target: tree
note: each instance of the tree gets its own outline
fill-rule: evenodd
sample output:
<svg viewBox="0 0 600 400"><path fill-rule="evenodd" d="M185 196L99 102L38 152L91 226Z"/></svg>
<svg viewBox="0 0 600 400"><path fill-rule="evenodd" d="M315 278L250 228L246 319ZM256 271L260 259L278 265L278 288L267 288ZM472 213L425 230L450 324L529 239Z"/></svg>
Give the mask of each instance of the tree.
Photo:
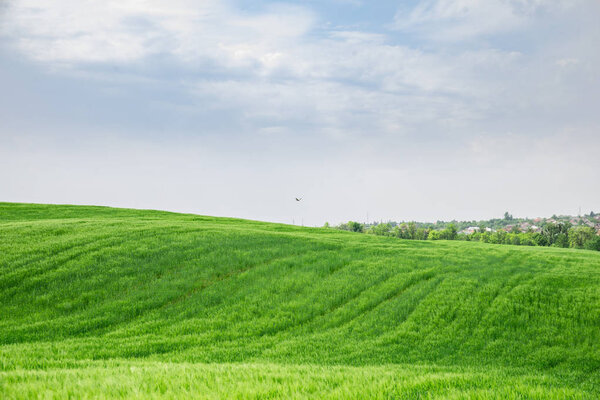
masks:
<svg viewBox="0 0 600 400"><path fill-rule="evenodd" d="M480 237L480 241L484 243L491 243L491 241L492 233L490 232L485 231L483 232L482 232Z"/></svg>
<svg viewBox="0 0 600 400"><path fill-rule="evenodd" d="M549 246L550 246L558 242L560 236L560 243L556 244L560 247L568 247L568 230L572 226L568 223L559 222L561 223L549 223L545 225L542 229L542 235L544 235Z"/></svg>
<svg viewBox="0 0 600 400"><path fill-rule="evenodd" d="M399 227L398 236L400 238L408 239L410 238L408 235L408 228L406 223L402 223Z"/></svg>
<svg viewBox="0 0 600 400"><path fill-rule="evenodd" d="M531 238L535 245L540 246L548 246L549 244L547 238L543 234L536 232L535 232L531 234Z"/></svg>
<svg viewBox="0 0 600 400"><path fill-rule="evenodd" d="M429 232L428 239L433 240L437 240L442 239L440 231L432 230Z"/></svg>
<svg viewBox="0 0 600 400"><path fill-rule="evenodd" d="M416 239L417 228L415 222L409 222L408 226L407 227L407 233L409 238L412 239Z"/></svg>
<svg viewBox="0 0 600 400"><path fill-rule="evenodd" d="M416 234L416 239L419 240L425 240L428 238L429 230L427 229L422 228L418 228Z"/></svg>
<svg viewBox="0 0 600 400"><path fill-rule="evenodd" d="M569 247L569 243L568 234L563 233L559 233L556 238L554 245L557 247L560 247L565 248Z"/></svg>
<svg viewBox="0 0 600 400"><path fill-rule="evenodd" d="M579 226L569 230L568 240L569 242L569 247L576 248L584 248L584 245L595 236L595 232L593 228L586 226Z"/></svg>
<svg viewBox="0 0 600 400"><path fill-rule="evenodd" d="M457 236L457 230L456 226L452 223L450 223L445 229L440 232L440 239L453 240L455 240Z"/></svg>
<svg viewBox="0 0 600 400"><path fill-rule="evenodd" d="M536 244L533 238L533 233L531 232L527 232L529 233L523 233L519 235L520 239L520 244L523 245L531 246L535 246Z"/></svg>
<svg viewBox="0 0 600 400"><path fill-rule="evenodd" d="M522 244L518 233L511 233L509 238L510 244L516 245L520 245Z"/></svg>
<svg viewBox="0 0 600 400"><path fill-rule="evenodd" d="M504 220L508 221L512 221L513 219L513 217L507 210L504 214Z"/></svg>
<svg viewBox="0 0 600 400"><path fill-rule="evenodd" d="M507 232L506 232L502 230L497 230L497 231L493 233L490 237L490 243L501 244L505 244L506 242Z"/></svg>
<svg viewBox="0 0 600 400"><path fill-rule="evenodd" d="M456 224L451 223L447 228L449 236L450 239L452 240L456 239L457 235L457 229L455 225Z"/></svg>
<svg viewBox="0 0 600 400"><path fill-rule="evenodd" d="M391 232L392 227L390 223L381 223L376 225L371 228L371 232L376 235L385 236L389 236Z"/></svg>
<svg viewBox="0 0 600 400"><path fill-rule="evenodd" d="M337 229L355 232L360 232L360 233L364 232L364 225L357 222L351 221L347 222L349 223L345 223L338 226Z"/></svg>
<svg viewBox="0 0 600 400"><path fill-rule="evenodd" d="M600 251L600 236L595 235L595 236L586 242L584 246L585 249L592 250Z"/></svg>
<svg viewBox="0 0 600 400"><path fill-rule="evenodd" d="M364 225L360 223L353 221L349 221L348 224L349 230L353 232L360 232L360 233L364 232Z"/></svg>

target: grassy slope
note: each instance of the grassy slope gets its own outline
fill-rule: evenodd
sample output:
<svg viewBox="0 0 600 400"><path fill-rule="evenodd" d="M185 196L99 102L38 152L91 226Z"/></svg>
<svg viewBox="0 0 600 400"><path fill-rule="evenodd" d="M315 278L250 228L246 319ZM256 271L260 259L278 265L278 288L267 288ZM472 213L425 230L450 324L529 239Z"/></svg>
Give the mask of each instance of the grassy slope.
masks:
<svg viewBox="0 0 600 400"><path fill-rule="evenodd" d="M108 397L160 395L178 397L183 395L220 396L221 389L245 397L307 396L348 398L349 394L414 398L416 392L432 397L521 398L595 398L600 392L600 253L584 251L488 245L480 243L407 241L328 230L162 212L94 207L0 204L0 398L49 394L108 393ZM107 381L115 383L115 393L102 390ZM68 385L76 374L80 386Z"/></svg>

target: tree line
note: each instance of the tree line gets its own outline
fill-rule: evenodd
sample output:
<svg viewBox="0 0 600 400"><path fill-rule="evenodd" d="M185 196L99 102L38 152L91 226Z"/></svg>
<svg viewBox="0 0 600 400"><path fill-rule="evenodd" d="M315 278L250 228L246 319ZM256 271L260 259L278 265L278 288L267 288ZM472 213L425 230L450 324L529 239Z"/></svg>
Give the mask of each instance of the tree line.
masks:
<svg viewBox="0 0 600 400"><path fill-rule="evenodd" d="M600 251L600 237L593 228L586 226L572 226L569 222L547 223L543 225L540 232L522 232L517 229L509 232L503 230L489 231L482 229L469 234L459 233L455 224L449 222L444 229L438 230L428 227L423 227L414 222L410 222L401 224L383 223L368 226L354 221L350 221L334 227L337 229L356 232L414 240L451 240L478 241L487 243L535 246L547 246L584 249Z"/></svg>

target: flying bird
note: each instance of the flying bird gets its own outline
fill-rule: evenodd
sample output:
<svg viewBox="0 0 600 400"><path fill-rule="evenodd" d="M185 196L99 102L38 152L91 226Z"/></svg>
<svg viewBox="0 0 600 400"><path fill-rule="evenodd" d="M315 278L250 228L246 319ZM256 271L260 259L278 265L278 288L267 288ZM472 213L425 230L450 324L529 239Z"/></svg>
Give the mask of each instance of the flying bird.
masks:
<svg viewBox="0 0 600 400"><path fill-rule="evenodd" d="M302 198L297 198L296 196L295 200L299 202L300 200L301 202Z"/></svg>

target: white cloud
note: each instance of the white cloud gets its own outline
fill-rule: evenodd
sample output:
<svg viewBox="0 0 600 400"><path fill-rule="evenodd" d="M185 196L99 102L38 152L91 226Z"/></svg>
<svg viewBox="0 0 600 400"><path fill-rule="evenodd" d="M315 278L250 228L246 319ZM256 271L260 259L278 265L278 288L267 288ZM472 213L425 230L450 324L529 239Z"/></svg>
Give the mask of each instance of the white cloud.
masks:
<svg viewBox="0 0 600 400"><path fill-rule="evenodd" d="M515 31L525 27L536 16L542 12L562 10L573 5L574 1L558 0L428 0L420 2L415 8L409 10L403 9L396 14L394 28L419 33L431 39L444 42L459 41L485 36Z"/></svg>
<svg viewBox="0 0 600 400"><path fill-rule="evenodd" d="M260 13L246 14L238 12L225 3L215 0L199 2L188 0L177 0L166 3L155 0L109 1L105 2L64 0L54 1L51 6L40 0L21 0L13 2L4 19L3 32L22 53L36 60L49 64L66 64L83 71L89 63L128 64L153 55L170 55L193 68L204 62L212 63L226 73L231 70L243 71L244 75L283 77L295 79L345 80L349 83L367 84L388 92L404 92L408 90L455 92L460 92L468 86L457 77L459 58L425 52L405 46L387 44L385 35L359 31L331 31L324 37L307 37L316 20L312 12L296 6L270 6ZM479 55L475 63L480 66L491 53ZM494 63L502 55L495 54Z"/></svg>
<svg viewBox="0 0 600 400"><path fill-rule="evenodd" d="M320 35L315 34L318 18L314 12L300 6L272 5L253 13L241 12L228 3L215 0L202 1L176 0L166 3L158 0L96 1L56 0L51 5L41 0L14 0L2 18L2 34L23 54L47 66L68 67L68 74L102 73L112 77L114 72L94 69L94 65L119 65L129 81L142 81L157 58L169 61L169 76L152 77L168 84L175 80L180 88L206 100L202 106L234 110L249 122L249 131L301 121L338 136L355 132L380 132L385 135L402 134L423 129L423 124L433 127L465 128L475 121L536 112L536 108L555 109L564 103L566 89L576 77L564 74L557 77L555 68L574 70L582 65L592 72L597 60L587 61L591 46L562 44L571 53L543 55L544 45L539 46L537 55L491 48L447 50L393 43L390 35L354 30L329 30ZM449 40L507 31L522 26L545 10L567 7L567 2L543 0L426 0L410 11L405 19L399 12L395 20L406 29L431 29ZM177 71L185 71L185 78L179 78Z"/></svg>
<svg viewBox="0 0 600 400"><path fill-rule="evenodd" d="M580 61L576 58L562 58L558 60L557 59L556 64L559 66L564 68L577 65Z"/></svg>
<svg viewBox="0 0 600 400"><path fill-rule="evenodd" d="M380 44L384 43L386 39L385 35L381 34L370 33L357 31L334 31L329 34L333 38L340 39L348 43L353 44Z"/></svg>
<svg viewBox="0 0 600 400"><path fill-rule="evenodd" d="M401 136L418 132L427 135L451 135L462 129L467 135L475 122L502 115L514 117L544 105L548 109L559 106L562 97L551 96L573 78L565 77L559 82L546 62L518 52L490 48L449 52L442 49L423 49L395 43L385 34L351 30L333 30L315 36L318 19L314 12L302 7L285 5L268 6L258 13L241 12L222 1L175 0L167 4L157 0L91 1L57 0L50 5L40 0L20 0L12 3L3 18L2 33L24 54L44 65L66 67L69 74L99 73L94 65L119 65L129 81L133 78L142 82L155 57L169 60L171 71L167 77L152 77L168 84L174 79L180 87L203 101L201 108L229 109L243 119L248 132L258 132L285 125L310 126L313 131L340 138L355 135ZM423 2L410 13L408 24L412 27L441 22L450 24L446 28L464 30L455 37L509 29L521 24L549 2L520 0L508 1L437 0ZM553 54L551 63L576 67L570 60L580 56L575 54L560 58ZM176 71L185 71L185 78L179 78ZM185 104L186 112L193 112L193 106ZM112 78L113 72L99 71Z"/></svg>
<svg viewBox="0 0 600 400"><path fill-rule="evenodd" d="M245 118L259 124L259 130L276 121L295 121L299 115L321 131L340 137L363 131L382 130L387 134L400 134L411 125L437 118L447 122L460 119L476 111L468 111L464 96L471 98L475 93L463 70L464 56L451 57L428 53L405 46L387 44L385 35L358 31L333 31L320 38L305 37L315 22L313 13L300 7L273 6L252 15L238 12L221 2L209 1L200 3L182 0L172 2L142 1L83 2L64 0L54 2L51 7L38 0L23 0L12 5L5 29L21 52L34 59L50 65L65 64L74 70L85 71L90 63L127 65L157 54L168 54L187 68L200 68L204 61L213 64L224 77L189 81L187 86L198 95L213 97L212 107L232 108L236 105ZM480 69L495 64L502 55L490 53L468 60ZM240 79L227 77L241 73L244 77ZM486 90L482 83L478 90Z"/></svg>
<svg viewBox="0 0 600 400"><path fill-rule="evenodd" d="M275 52L274 48L281 47L290 40L298 40L310 27L314 18L310 12L298 7L272 7L259 14L249 15L237 13L225 3L214 0L201 1L175 0L168 3L156 0L96 1L60 0L49 3L39 0L21 0L11 3L3 18L2 36L11 38L18 49L28 56L39 61L70 64L75 63L125 63L135 61L154 54L170 54L184 61L197 62L204 58L215 59L229 66L245 66L254 63L271 68Z"/></svg>
<svg viewBox="0 0 600 400"><path fill-rule="evenodd" d="M3 168L7 199L68 202L77 201L164 208L282 220L289 209L273 214L273 199L285 191L288 198L296 194L299 181L315 202L313 220L357 218L369 209L385 218L473 217L473 207L482 207L478 215L490 217L490 207L509 208L509 201L522 201L512 189L519 182L519 193L527 193L535 179L537 194L559 198L562 205L570 205L573 195L554 188L556 174L563 174L560 182L587 199L598 199L598 189L591 185L599 163L591 150L599 147L597 106L600 101L597 1L579 0L569 8L566 1L430 0L395 18L401 31L328 30L324 26L315 11L290 5L266 6L258 12L241 12L230 3L212 0L136 1L13 0L0 17L1 40L34 62L34 83L28 86L27 70L12 87L17 95L0 106ZM119 161L93 186L87 180L105 165L105 155L115 153ZM72 145L72 136L87 144L94 131L99 138L112 131L110 146ZM470 40L518 31L519 35L496 46ZM173 198L152 201L156 178L165 184ZM460 187L477 187L477 199L447 198ZM20 146L9 140L23 134L23 125L39 136ZM155 138L169 143L173 135L182 141L176 147L144 144ZM46 142L68 129L53 155ZM239 188L252 193L256 200L235 203ZM210 180L211 190L189 187L197 179ZM52 178L62 185L54 198L43 197L52 190ZM10 71L0 71L0 83L11 83ZM140 175L147 180L139 187L128 187ZM89 185L86 197L76 197L85 181ZM47 118L34 119L29 115L41 109ZM531 211L540 205L536 196L531 196ZM567 171L580 160L584 160L571 176ZM44 169L52 161L59 163L54 171ZM410 215L398 214L398 210L420 210ZM168 165L155 163L164 155ZM15 175L29 163L34 167ZM60 73L43 74L49 68ZM353 202L338 206L350 197Z"/></svg>

